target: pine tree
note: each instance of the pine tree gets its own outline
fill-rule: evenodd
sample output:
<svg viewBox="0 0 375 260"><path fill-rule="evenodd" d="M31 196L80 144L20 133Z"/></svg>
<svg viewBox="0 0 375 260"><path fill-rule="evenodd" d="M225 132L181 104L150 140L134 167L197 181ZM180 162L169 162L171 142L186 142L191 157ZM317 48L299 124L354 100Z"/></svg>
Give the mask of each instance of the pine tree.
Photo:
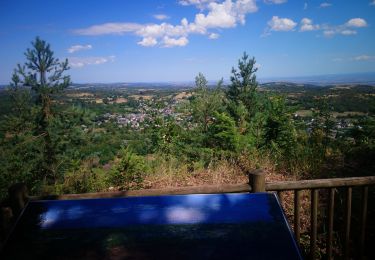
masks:
<svg viewBox="0 0 375 260"><path fill-rule="evenodd" d="M206 134L208 130L209 124L212 120L214 112L219 111L222 105L222 92L221 88L223 80L219 81L215 89L209 89L207 83L208 83L205 77L201 72L195 77L196 86L191 104L193 118L195 122L201 129L203 134Z"/></svg>
<svg viewBox="0 0 375 260"><path fill-rule="evenodd" d="M51 109L53 94L57 93L68 87L70 84L70 77L64 74L69 68L67 59L61 63L59 59L55 58L49 44L37 37L32 44L32 49L28 48L25 53L26 61L22 67L19 63L16 70L18 82L23 84L25 86L31 87L31 89L36 95L36 105L40 108L36 120L36 124L35 135L39 136L43 136L44 142L43 162L40 170L46 180L50 182L55 181L56 177L55 167L56 161L54 148L51 139L49 128L49 124L53 113Z"/></svg>
<svg viewBox="0 0 375 260"><path fill-rule="evenodd" d="M236 107L242 103L246 108L248 112L250 118L255 114L256 108L256 91L258 84L255 73L257 72L257 68L255 66L256 62L254 57L250 59L246 52L245 52L242 57L238 62L238 70L232 67L232 76L230 77L231 83L226 94L228 99L232 103L229 108L232 107ZM230 112L238 119L238 115L235 115L235 110Z"/></svg>

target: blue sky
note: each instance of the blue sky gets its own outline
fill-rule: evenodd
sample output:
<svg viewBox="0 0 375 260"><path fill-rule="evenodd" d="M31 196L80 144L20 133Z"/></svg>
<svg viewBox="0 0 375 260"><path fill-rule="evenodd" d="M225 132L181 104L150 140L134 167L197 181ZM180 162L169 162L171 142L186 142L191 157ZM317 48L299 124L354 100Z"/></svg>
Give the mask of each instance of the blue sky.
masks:
<svg viewBox="0 0 375 260"><path fill-rule="evenodd" d="M141 82L164 81L191 81L201 71L209 80L228 79L232 68L244 51L256 58L259 69L258 78L277 77L288 77L343 73L375 72L375 0L335 0L314 1L292 0L179 0L160 1L142 0L133 1L109 0L104 1L94 0L81 1L71 0L0 0L0 84L7 84L10 80L11 74L17 63L23 63L25 59L23 54L37 35L50 43L57 57L61 59L68 58L71 66L70 72L73 82Z"/></svg>

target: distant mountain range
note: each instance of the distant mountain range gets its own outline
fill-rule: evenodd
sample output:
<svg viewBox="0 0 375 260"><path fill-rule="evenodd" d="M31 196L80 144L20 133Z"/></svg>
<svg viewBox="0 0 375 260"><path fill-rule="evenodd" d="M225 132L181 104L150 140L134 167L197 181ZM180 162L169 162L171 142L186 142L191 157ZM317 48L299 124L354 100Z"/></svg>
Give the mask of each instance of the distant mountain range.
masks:
<svg viewBox="0 0 375 260"><path fill-rule="evenodd" d="M263 78L259 78L259 83L278 82L286 82L304 84L322 85L345 84L362 84L375 85L375 72L367 72L365 73L361 73L339 74L335 74L317 75L313 76L295 77L277 77Z"/></svg>
<svg viewBox="0 0 375 260"><path fill-rule="evenodd" d="M258 78L258 81L262 84L266 85L269 83L282 83L286 84L289 83L320 86L331 85L352 84L371 85L375 85L375 72L368 72L364 73L336 74L317 75L313 76L289 77L272 77ZM103 86L114 88L182 88L187 87L185 88L193 87L196 83L193 81L172 81L168 82L129 82L107 83L81 83L73 84L73 88L86 88L105 87ZM217 84L217 80L211 80L207 83L213 86ZM224 85L230 84L230 80L224 80ZM0 89L6 87L6 85L0 85Z"/></svg>

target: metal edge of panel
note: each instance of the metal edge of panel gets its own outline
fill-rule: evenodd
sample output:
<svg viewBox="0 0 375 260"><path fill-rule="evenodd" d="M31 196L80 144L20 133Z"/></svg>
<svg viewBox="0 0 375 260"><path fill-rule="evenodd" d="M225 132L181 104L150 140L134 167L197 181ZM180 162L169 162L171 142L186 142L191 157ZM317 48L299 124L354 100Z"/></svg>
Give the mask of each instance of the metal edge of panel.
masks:
<svg viewBox="0 0 375 260"><path fill-rule="evenodd" d="M275 197L276 201L279 206L281 210L283 219L288 229L289 233L290 236L297 253L298 253L298 255L299 259L303 260L304 258L302 256L301 250L296 241L293 231L292 231L290 226L288 222L285 214L281 204L279 200L278 196L276 196L276 194L272 192L270 195Z"/></svg>

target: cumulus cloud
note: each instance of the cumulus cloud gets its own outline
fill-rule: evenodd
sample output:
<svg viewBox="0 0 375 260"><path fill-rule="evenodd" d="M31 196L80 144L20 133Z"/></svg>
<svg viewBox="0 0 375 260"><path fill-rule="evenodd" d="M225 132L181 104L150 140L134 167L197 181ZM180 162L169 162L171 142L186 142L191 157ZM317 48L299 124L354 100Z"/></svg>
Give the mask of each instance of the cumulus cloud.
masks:
<svg viewBox="0 0 375 260"><path fill-rule="evenodd" d="M288 18L280 18L277 16L273 16L271 20L267 23L270 31L290 31L294 29L296 27L297 23L292 20Z"/></svg>
<svg viewBox="0 0 375 260"><path fill-rule="evenodd" d="M232 8L233 3L230 1L225 1L224 3L220 4L215 3L211 3L209 7L210 11L207 15L200 13L195 16L195 23L198 27L207 28L226 28L235 27L236 25L236 18L230 11Z"/></svg>
<svg viewBox="0 0 375 260"><path fill-rule="evenodd" d="M186 37L175 38L171 38L167 36L166 35L163 39L163 47L168 47L166 48L172 47L179 46L181 47L187 45L189 41L188 40Z"/></svg>
<svg viewBox="0 0 375 260"><path fill-rule="evenodd" d="M326 8L332 6L332 4L327 2L322 2L324 3L321 3L319 7L322 8Z"/></svg>
<svg viewBox="0 0 375 260"><path fill-rule="evenodd" d="M314 25L312 20L308 18L303 18L301 21L300 31L303 32L308 31L312 31L317 30L321 27L317 24Z"/></svg>
<svg viewBox="0 0 375 260"><path fill-rule="evenodd" d="M138 44L145 47L150 47L154 46L158 43L156 39L152 37L146 37L144 38L140 41L136 43Z"/></svg>
<svg viewBox="0 0 375 260"><path fill-rule="evenodd" d="M70 66L78 68L83 67L87 65L97 65L109 62L113 62L115 60L115 56L108 56L104 57L68 57L69 64Z"/></svg>
<svg viewBox="0 0 375 260"><path fill-rule="evenodd" d="M326 25L322 26L324 31L323 32L324 36L329 37L331 37L338 34L341 35L347 36L356 35L357 33L358 32L354 29L360 28L367 27L367 23L364 19L360 18L354 18L349 20L344 24L337 26L330 26Z"/></svg>
<svg viewBox="0 0 375 260"><path fill-rule="evenodd" d="M285 3L288 1L286 0L264 0L265 3L270 4L280 4Z"/></svg>
<svg viewBox="0 0 375 260"><path fill-rule="evenodd" d="M158 20L166 20L170 18L170 17L164 14L157 14L153 15L154 18Z"/></svg>
<svg viewBox="0 0 375 260"><path fill-rule="evenodd" d="M165 22L158 24L116 23L107 23L93 26L86 28L74 30L74 33L82 35L91 35L120 34L130 33L142 37L138 44L145 47L156 46L167 47L180 46L184 46L188 44L188 36L191 34L197 34L208 35L208 39L217 39L218 35L210 30L230 28L236 27L239 24L245 24L246 20L246 15L258 11L256 0L227 0L223 1L207 0L181 0L178 4L185 5L193 5L200 9L195 16L193 21L189 22L186 18L183 18L180 23L175 25ZM158 18L165 18L163 14Z"/></svg>
<svg viewBox="0 0 375 260"><path fill-rule="evenodd" d="M92 45L88 44L89 45L74 45L69 48L68 48L67 52L68 50L68 53L72 53L83 50L87 50L92 49Z"/></svg>
<svg viewBox="0 0 375 260"><path fill-rule="evenodd" d="M367 26L367 22L364 19L360 18L352 18L354 19L350 19L346 24L346 26L351 27L355 27L359 28L361 27L365 27Z"/></svg>
<svg viewBox="0 0 375 260"><path fill-rule="evenodd" d="M300 23L300 32L305 32L309 31L322 30L325 37L332 37L336 35L350 36L358 34L357 29L365 27L367 27L367 23L364 19L360 18L354 18L349 20L345 23L340 25L335 25L337 26L326 24L314 24L312 20L308 18L303 18Z"/></svg>

